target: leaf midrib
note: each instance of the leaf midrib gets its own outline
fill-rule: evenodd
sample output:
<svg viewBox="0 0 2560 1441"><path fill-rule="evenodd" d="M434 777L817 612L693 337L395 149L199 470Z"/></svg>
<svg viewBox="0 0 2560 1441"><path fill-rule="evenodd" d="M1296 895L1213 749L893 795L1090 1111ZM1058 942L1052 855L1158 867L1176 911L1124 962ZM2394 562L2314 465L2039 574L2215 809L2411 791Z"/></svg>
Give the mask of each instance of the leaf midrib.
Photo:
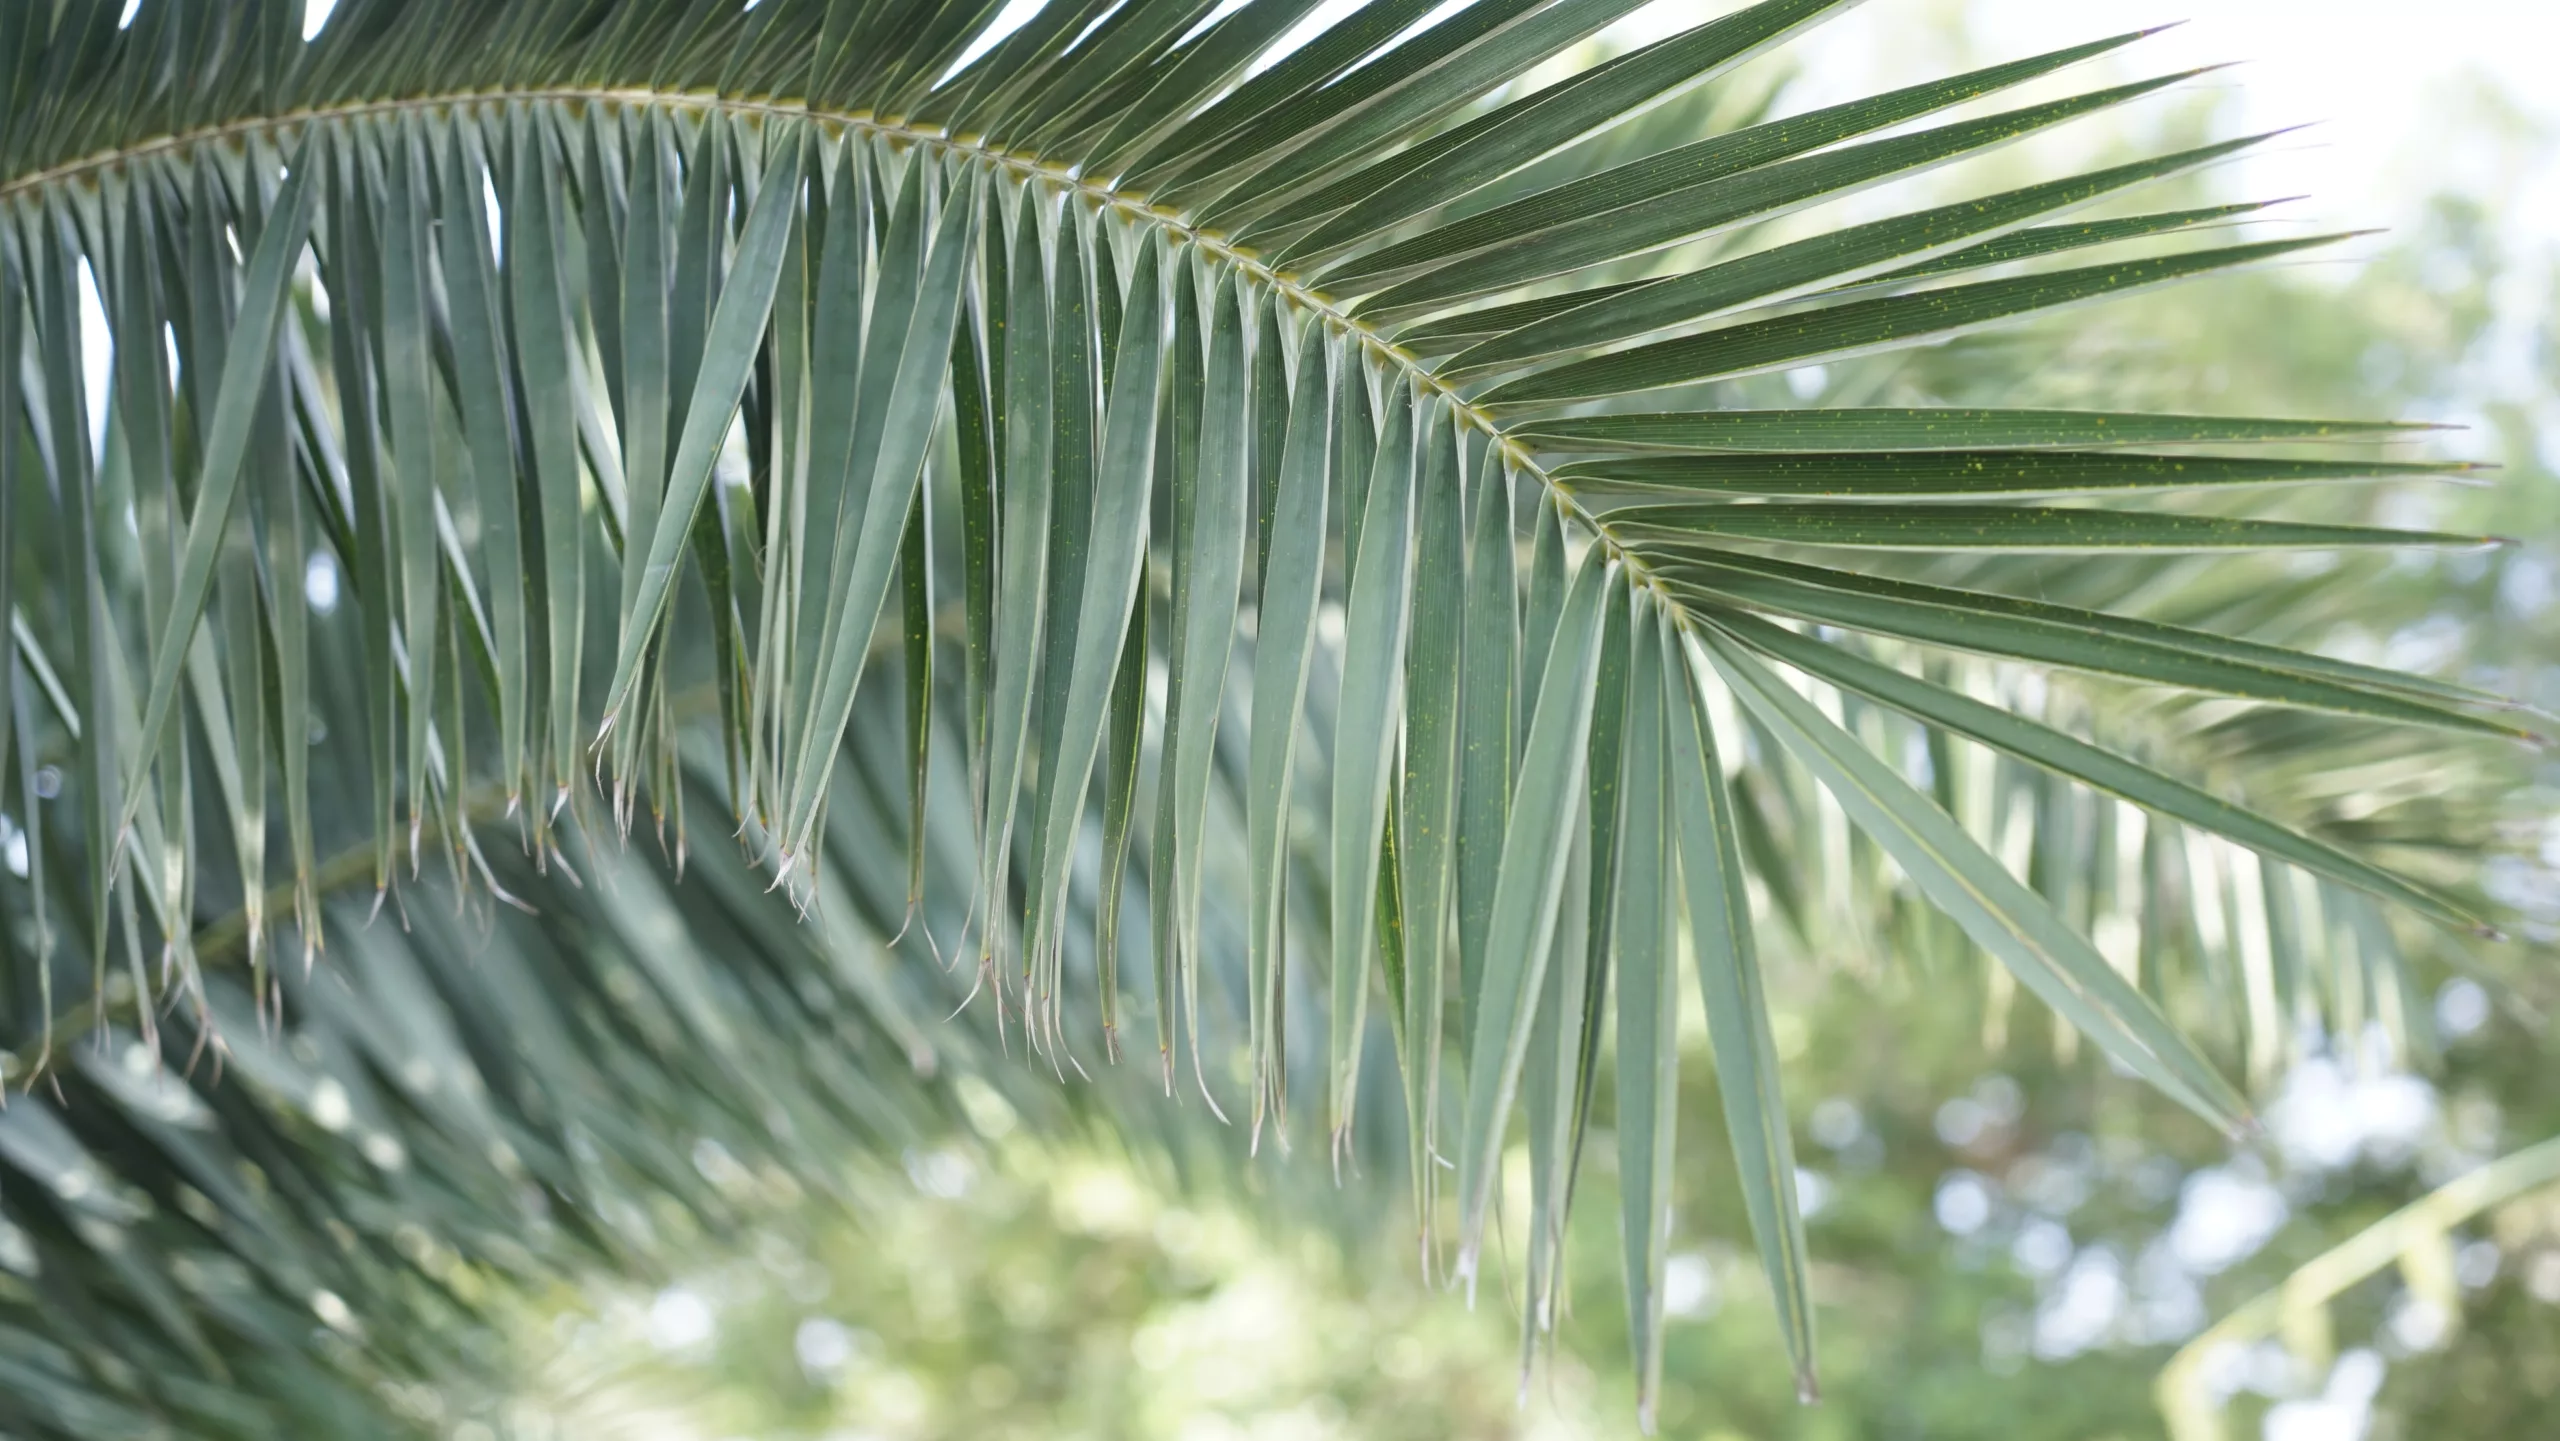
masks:
<svg viewBox="0 0 2560 1441"><path fill-rule="evenodd" d="M278 114L240 118L97 152L0 182L0 203L157 156L262 136L281 138L301 126L504 103L556 103L652 106L816 122L920 146L1071 189L1134 222L1156 227L1269 287L1292 306L1315 317L1442 399L1462 423L1487 435L1512 467L1536 479L1630 577L1685 621L1688 609L1662 587L1643 558L1630 550L1527 446L1507 436L1499 424L1426 364L1296 276L1262 261L1258 252L1196 223L1187 214L1077 173L1073 164L995 147L982 138L860 110L836 110L795 101L748 99L701 91L668 91L648 87L544 86L471 90L311 107Z"/></svg>

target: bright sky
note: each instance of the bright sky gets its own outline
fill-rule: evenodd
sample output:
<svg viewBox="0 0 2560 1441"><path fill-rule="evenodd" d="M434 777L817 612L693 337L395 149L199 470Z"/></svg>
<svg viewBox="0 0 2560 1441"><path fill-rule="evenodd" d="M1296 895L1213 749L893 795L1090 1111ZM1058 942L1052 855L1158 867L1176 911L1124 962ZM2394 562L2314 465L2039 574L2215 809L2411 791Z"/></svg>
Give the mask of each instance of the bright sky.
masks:
<svg viewBox="0 0 2560 1441"><path fill-rule="evenodd" d="M2222 62L2240 62L2218 79L2236 92L2235 134L2316 121L2315 127L2244 163L2245 192L2271 195L2308 194L2336 218L2391 223L2440 176L2477 172L2495 163L2480 127L2467 121L2461 91L2486 80L2560 136L2560 86L2550 75L2560 51L2560 4L2550 0L2141 0L1971 0L1965 5L1975 36L1999 54L2029 54L2099 36L2184 20L2185 24L2132 46L2132 61L2148 73ZM2546 146L2533 179L2511 188L2515 218L2544 237L2560 237L2560 172ZM1921 0L1872 0L1864 12L1834 23L1836 32L1902 30L1937 9Z"/></svg>

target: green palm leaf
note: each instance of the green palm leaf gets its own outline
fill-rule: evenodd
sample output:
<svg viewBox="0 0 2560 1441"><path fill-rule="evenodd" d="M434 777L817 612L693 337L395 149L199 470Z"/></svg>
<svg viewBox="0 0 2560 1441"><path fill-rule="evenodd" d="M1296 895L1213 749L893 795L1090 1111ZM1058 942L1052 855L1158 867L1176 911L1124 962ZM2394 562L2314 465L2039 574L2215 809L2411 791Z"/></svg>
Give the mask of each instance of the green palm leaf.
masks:
<svg viewBox="0 0 2560 1441"><path fill-rule="evenodd" d="M1052 3L1000 36L993 0L347 0L306 40L300 3L60 0L0 20L0 584L0 741L27 871L0 881L8 1081L63 1088L0 1116L1 1208L39 1263L0 1297L0 1324L62 1346L0 1345L12 1433L253 1435L363 1412L471 1310L424 1255L533 1278L580 1257L632 1258L631 1196L722 1216L694 1137L828 1188L832 1157L891 1152L952 1123L952 1075L992 1076L1029 1115L1095 1114L1173 1146L1189 1124L1115 1079L1061 1092L989 1064L1016 1026L1061 1077L1148 976L1163 1071L1244 1078L1253 1132L1286 1143L1292 1076L1324 1075L1337 1154L1357 1155L1374 992L1399 1058L1426 1267L1438 1265L1437 1167L1456 1165L1457 1275L1478 1276L1519 1096L1533 1132L1532 1328L1544 1325L1604 1050L1614 1048L1633 1331L1652 1392L1668 1217L1678 915L1686 909L1748 1209L1808 1388L1812 1301L1742 866L1790 887L1772 796L1807 766L1929 898L2129 1067L2223 1122L2245 1103L2148 999L1909 780L1760 658L2440 922L2472 914L2340 842L1865 656L1830 628L2248 703L2524 739L2540 721L2478 692L2133 612L2014 596L2019 553L2471 543L2169 501L2460 469L2353 453L2212 449L2398 438L2393 424L2044 411L1744 409L1739 377L1921 343L2297 252L2337 236L2170 250L2055 271L2045 258L2247 220L2250 206L2056 222L2062 213L2237 151L2230 141L1765 247L1756 226L2160 92L2176 75L1874 137L2138 40L2126 35L1719 134L1678 133L1677 97L1847 6L1764 0L1529 91L1522 80L1633 7L1566 0L1380 0L1293 44L1307 1ZM80 314L89 286L110 324L104 434L90 434ZM182 1298L131 1259L208 1250L240 1279ZM1152 966L1122 968L1123 904L1143 898ZM227 1367L258 1371L257 1404L207 1405ZM313 972L265 965L286 911ZM1241 1045L1203 996L1241 996ZM2091 494L2121 508L1984 503Z"/></svg>

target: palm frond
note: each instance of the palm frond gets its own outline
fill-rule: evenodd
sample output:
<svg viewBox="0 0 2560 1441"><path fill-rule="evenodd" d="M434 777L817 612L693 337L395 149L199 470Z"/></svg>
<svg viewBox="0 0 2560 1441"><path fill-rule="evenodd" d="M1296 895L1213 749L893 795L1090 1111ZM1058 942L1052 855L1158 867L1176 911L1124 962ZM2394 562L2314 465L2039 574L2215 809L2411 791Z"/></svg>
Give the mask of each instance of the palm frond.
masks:
<svg viewBox="0 0 2560 1441"><path fill-rule="evenodd" d="M453 1216L431 1243L510 1267L508 1185L609 1250L608 1198L637 1187L698 1194L660 1121L761 1154L809 1156L823 1134L878 1146L943 1103L911 1065L983 1066L977 1032L925 1024L974 994L1059 1077L1122 1044L1124 979L1150 978L1159 1084L1217 1088L1233 1011L1247 1040L1240 1118L1286 1145L1292 1096L1314 1065L1334 1153L1410 1165L1428 1265L1473 1278L1516 1100L1534 1156L1530 1327L1542 1328L1606 1036L1615 1031L1632 1296L1648 1408L1658 1361L1678 915L1698 957L1742 1181L1805 1391L1814 1383L1804 1250L1742 869L1778 890L1751 778L1792 756L1929 899L2114 1057L2225 1127L2246 1104L2136 981L1787 670L2448 925L2483 925L2463 903L2216 793L1864 653L1845 631L2248 702L2529 740L2536 720L2475 691L2097 606L2017 598L2009 557L1930 581L1868 555L2474 543L2225 512L2234 488L2428 472L2356 449L2282 460L2197 447L2395 437L2390 425L2059 412L1633 409L1732 402L1744 377L1918 343L2300 252L2340 236L2250 241L1984 280L1976 271L2243 218L2241 210L2055 226L2056 217L2255 144L2238 140L1754 249L1768 222L2140 99L2181 74L1869 138L2129 44L2130 35L1626 156L1652 110L1846 7L1842 0L1764 0L1533 90L1521 80L1633 7L1600 2L1379 0L1281 52L1306 3L1052 3L998 37L991 0L347 0L306 40L299 3L67 0L0 19L0 343L18 387L0 413L1 680L28 870L6 893L12 1079L60 1088L3 1122L36 1250L10 1314L83 1318L8 1404L29 1433L272 1426L189 1387L225 1364L122 1247L217 1249L237 1281L201 1293L309 1414L363 1403L349 1379L403 1368L398 1215ZM1407 1114L1382 1153L1360 1105L1379 985ZM463 892L540 911L461 925L429 913L431 856ZM439 1163L354 1167L307 1127ZM296 1359L308 1312L349 1341L328 1365ZM637 825L685 882L614 857ZM406 939L337 893L368 874ZM905 963L956 946L965 986ZM1141 842L1147 924L1120 920ZM189 1081L153 1059L174 1042L206 1053ZM270 1168L239 1192L222 1157ZM94 433L90 368L113 377Z"/></svg>
<svg viewBox="0 0 2560 1441"><path fill-rule="evenodd" d="M2479 1215L2560 1183L2560 1140L2546 1140L2488 1162L2433 1190L2293 1270L2277 1287L2248 1300L2184 1345L2162 1370L2155 1390L2174 1441L2216 1441L2229 1433L2204 1373L2208 1359L2232 1347L2280 1336L2298 1364L2310 1369L2326 1367L2334 1349L2328 1304L2362 1281L2396 1265L2417 1297L2438 1308L2448 1325L2459 1324L2462 1305L2454 1260L2453 1229Z"/></svg>

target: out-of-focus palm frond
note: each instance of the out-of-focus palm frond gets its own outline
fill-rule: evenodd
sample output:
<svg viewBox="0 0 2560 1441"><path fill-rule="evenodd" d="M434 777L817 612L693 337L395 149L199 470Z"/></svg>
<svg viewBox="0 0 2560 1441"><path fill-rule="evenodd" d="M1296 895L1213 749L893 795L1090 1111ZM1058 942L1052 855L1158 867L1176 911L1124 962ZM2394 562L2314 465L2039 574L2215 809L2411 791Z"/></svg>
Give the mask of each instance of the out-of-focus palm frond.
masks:
<svg viewBox="0 0 2560 1441"><path fill-rule="evenodd" d="M2480 1214L2560 1182L2560 1138L2530 1146L2481 1166L2436 1189L2295 1269L2281 1284L2239 1306L2183 1346L2163 1370L2157 1384L2158 1399L2175 1441L2216 1441L2225 1435L2220 1400L2210 1390L2206 1369L2218 1353L2280 1335L2300 1365L2315 1372L2329 1364L2333 1347L2327 1304L2359 1283L2397 1264L2415 1297L2434 1307L2447 1325L2459 1325L2462 1301L2454 1260L2453 1229Z"/></svg>

